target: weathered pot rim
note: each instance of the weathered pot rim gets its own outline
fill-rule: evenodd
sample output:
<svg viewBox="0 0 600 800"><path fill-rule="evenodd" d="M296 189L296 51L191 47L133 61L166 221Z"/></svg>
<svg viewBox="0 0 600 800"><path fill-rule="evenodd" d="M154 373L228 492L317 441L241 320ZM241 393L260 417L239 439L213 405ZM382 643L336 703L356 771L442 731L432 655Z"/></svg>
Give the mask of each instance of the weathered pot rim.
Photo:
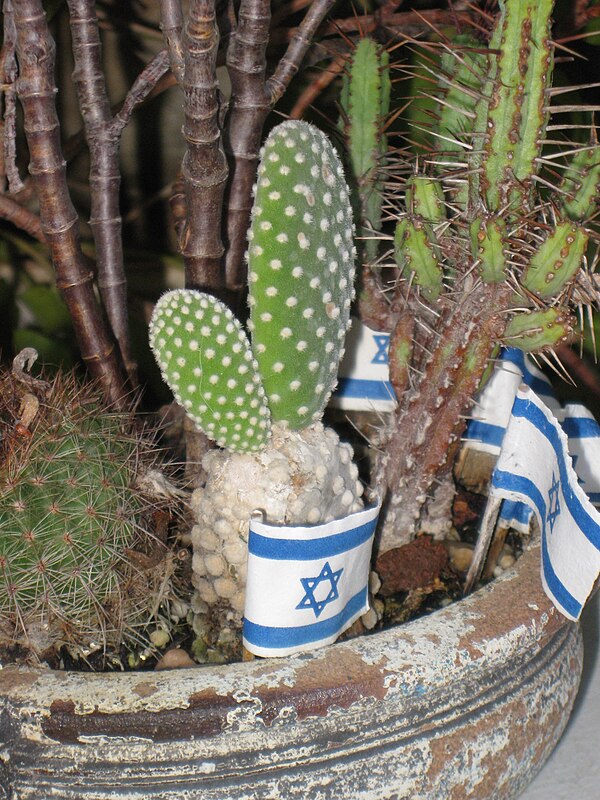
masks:
<svg viewBox="0 0 600 800"><path fill-rule="evenodd" d="M490 670L504 663L530 643L549 638L568 622L555 608L543 590L540 577L540 549L537 541L527 549L513 567L498 579L458 602L406 624L282 659L263 659L235 664L203 666L155 672L91 673L53 671L48 669L7 665L0 669L0 694L18 703L33 703L42 711L69 696L77 713L84 713L91 708L101 714L188 707L206 695L228 697L287 688L296 695L306 689L319 689L345 704L368 694L375 699L397 692L414 695L423 686L442 689L451 674L454 681L461 672L470 673L482 664Z"/></svg>

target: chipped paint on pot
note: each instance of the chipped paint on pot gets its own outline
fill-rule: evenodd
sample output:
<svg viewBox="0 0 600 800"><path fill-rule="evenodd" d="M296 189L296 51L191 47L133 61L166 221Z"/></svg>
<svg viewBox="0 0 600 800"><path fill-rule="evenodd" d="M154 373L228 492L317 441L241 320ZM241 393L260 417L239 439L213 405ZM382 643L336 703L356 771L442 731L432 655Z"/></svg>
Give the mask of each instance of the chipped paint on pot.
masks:
<svg viewBox="0 0 600 800"><path fill-rule="evenodd" d="M244 800L355 798L359 800L507 800L518 796L547 759L566 725L579 683L582 659L580 630L557 613L543 592L539 577L539 547L525 553L512 571L465 600L407 625L283 660L271 660L152 673L80 674L7 667L0 671L0 788L10 800L57 798L64 800Z"/></svg>

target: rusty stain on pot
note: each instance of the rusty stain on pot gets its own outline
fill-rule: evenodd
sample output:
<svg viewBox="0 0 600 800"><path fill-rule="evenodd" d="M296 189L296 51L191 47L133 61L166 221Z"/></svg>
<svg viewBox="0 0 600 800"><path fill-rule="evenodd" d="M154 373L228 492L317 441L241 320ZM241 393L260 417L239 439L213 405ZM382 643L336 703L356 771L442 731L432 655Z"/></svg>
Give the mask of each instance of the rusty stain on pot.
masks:
<svg viewBox="0 0 600 800"><path fill-rule="evenodd" d="M49 717L42 722L42 731L53 740L75 743L83 736L123 736L132 735L157 741L215 736L232 726L232 714L246 704L252 705L252 715L268 728L274 721L289 718L290 709L296 719L326 716L332 708L348 708L354 703L364 701L365 697L380 700L385 697L387 672L376 665L366 664L353 650L326 654L324 663L315 664L310 661L298 668L295 683L291 686L282 685L277 688L259 687L252 693L235 693L219 694L212 689L203 689L190 694L187 708L166 709L159 712L139 710L129 713L107 713L95 709L79 714L72 701L55 700L51 703ZM147 697L157 692L157 686L143 682L132 689L141 697Z"/></svg>
<svg viewBox="0 0 600 800"><path fill-rule="evenodd" d="M148 681L143 681L133 687L132 691L142 698L148 697L156 693L158 690L157 686L153 683Z"/></svg>
<svg viewBox="0 0 600 800"><path fill-rule="evenodd" d="M40 678L40 672L17 671L12 669L4 668L0 670L0 690L9 692L20 687L28 687L34 685Z"/></svg>
<svg viewBox="0 0 600 800"><path fill-rule="evenodd" d="M279 716L283 709L292 708L298 720L313 716L326 716L330 709L334 707L347 709L352 705L367 698L381 700L385 697L389 684L386 679L389 674L383 667L384 659L378 665L368 664L356 653L351 650L341 649L337 652L329 651L324 660L318 663L308 662L298 669L294 686L284 689L266 688L257 692L257 697L262 701L262 711L258 715L268 727Z"/></svg>

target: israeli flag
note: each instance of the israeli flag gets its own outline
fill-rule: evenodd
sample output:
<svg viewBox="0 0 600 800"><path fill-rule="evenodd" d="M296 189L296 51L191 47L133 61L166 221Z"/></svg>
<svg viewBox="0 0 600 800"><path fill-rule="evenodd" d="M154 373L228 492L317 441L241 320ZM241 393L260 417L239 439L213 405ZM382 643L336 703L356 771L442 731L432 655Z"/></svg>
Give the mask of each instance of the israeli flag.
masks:
<svg viewBox="0 0 600 800"><path fill-rule="evenodd" d="M507 348L502 350L489 380L477 399L463 438L466 446L481 451L498 454L510 416L513 402L519 386L524 383L532 388L536 393L556 415L560 417L560 406L553 393L550 381L523 352L515 348Z"/></svg>
<svg viewBox="0 0 600 800"><path fill-rule="evenodd" d="M568 618L577 620L600 572L600 515L593 506L580 485L569 454L567 436L556 418L530 388L523 386L518 390L491 483L490 496L528 504L536 516L541 530L542 544L542 581L546 592L558 609Z"/></svg>
<svg viewBox="0 0 600 800"><path fill-rule="evenodd" d="M577 403L570 403L565 406L563 412L562 427L568 437L569 443L569 451L573 460L573 465L577 473L580 484L590 501L596 506L600 505L600 426L590 411L582 405Z"/></svg>
<svg viewBox="0 0 600 800"><path fill-rule="evenodd" d="M258 656L285 656L299 651L316 648L331 643L369 608L368 585L372 544L380 506L379 502L373 506L338 520L311 526L274 526L252 519L248 539L248 568L243 631L243 642L246 649Z"/></svg>
<svg viewBox="0 0 600 800"><path fill-rule="evenodd" d="M335 407L347 410L390 412L396 407L395 393L389 380L389 334L375 331L369 328L357 319L353 319L351 328L346 337L345 354L338 371L338 384L330 402Z"/></svg>

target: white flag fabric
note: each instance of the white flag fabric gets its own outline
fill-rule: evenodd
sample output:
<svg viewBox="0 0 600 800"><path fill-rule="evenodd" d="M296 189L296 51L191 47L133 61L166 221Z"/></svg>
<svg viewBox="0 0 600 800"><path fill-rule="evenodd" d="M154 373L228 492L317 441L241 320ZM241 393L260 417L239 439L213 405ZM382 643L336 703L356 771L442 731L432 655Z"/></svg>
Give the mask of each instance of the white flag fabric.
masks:
<svg viewBox="0 0 600 800"><path fill-rule="evenodd" d="M574 620L578 618L600 572L600 515L593 506L580 485L569 454L567 437L556 418L529 387L522 386L517 393L497 464L492 477L490 496L526 503L536 515L540 526L542 539L542 581L546 592L558 609L567 617Z"/></svg>
<svg viewBox="0 0 600 800"><path fill-rule="evenodd" d="M510 415L514 399L521 382L530 386L552 411L556 416L560 417L560 406L553 394L551 383L548 379L523 352L515 348L502 349L500 356L496 361L492 375L477 399L464 435L465 446L481 451L498 454Z"/></svg>
<svg viewBox="0 0 600 800"><path fill-rule="evenodd" d="M246 649L258 656L282 656L330 644L359 617L368 610L368 584L372 543L380 507L379 503L339 520L312 526L275 526L251 519L248 543L248 568L243 629L243 641Z"/></svg>
<svg viewBox="0 0 600 800"><path fill-rule="evenodd" d="M562 427L569 439L569 451L582 488L592 503L596 506L600 505L600 426L590 411L582 405L577 403L570 403L565 406L563 412Z"/></svg>
<svg viewBox="0 0 600 800"><path fill-rule="evenodd" d="M357 319L353 319L351 328L346 338L345 354L338 371L338 385L330 401L333 406L343 409L388 412L392 412L396 405L395 395L389 379L389 334L373 331Z"/></svg>

